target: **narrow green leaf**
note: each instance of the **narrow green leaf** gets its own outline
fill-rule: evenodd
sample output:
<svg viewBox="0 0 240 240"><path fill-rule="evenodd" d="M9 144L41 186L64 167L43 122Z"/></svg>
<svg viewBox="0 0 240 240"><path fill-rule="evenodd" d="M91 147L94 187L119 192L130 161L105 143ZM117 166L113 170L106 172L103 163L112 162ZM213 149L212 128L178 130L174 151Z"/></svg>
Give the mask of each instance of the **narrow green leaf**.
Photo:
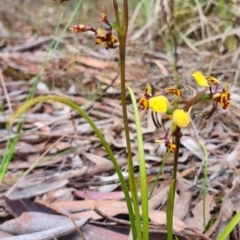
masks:
<svg viewBox="0 0 240 240"><path fill-rule="evenodd" d="M205 229L207 224L206 221L206 202L207 186L207 181L208 165L208 154L205 146L200 140L199 142L202 147L204 151L205 165L204 171L203 188L203 226L205 231Z"/></svg>
<svg viewBox="0 0 240 240"><path fill-rule="evenodd" d="M142 208L143 228L142 230L143 234L143 238L144 240L148 240L149 238L149 221L148 212L149 214L148 207L148 189L147 180L146 167L144 150L143 141L142 135L141 124L139 116L138 108L135 96L131 88L127 86L127 88L130 94L133 105L137 135L138 155L139 164L140 172L140 176L141 196Z"/></svg>
<svg viewBox="0 0 240 240"><path fill-rule="evenodd" d="M173 179L169 188L168 196L167 201L167 209L166 213L167 223L167 238L168 240L172 240L173 234L172 235L173 229L173 220L174 204L175 186L175 179Z"/></svg>
<svg viewBox="0 0 240 240"><path fill-rule="evenodd" d="M217 239L218 240L224 240L228 237L231 232L236 226L240 221L240 212L237 212L236 214L231 220L220 234Z"/></svg>

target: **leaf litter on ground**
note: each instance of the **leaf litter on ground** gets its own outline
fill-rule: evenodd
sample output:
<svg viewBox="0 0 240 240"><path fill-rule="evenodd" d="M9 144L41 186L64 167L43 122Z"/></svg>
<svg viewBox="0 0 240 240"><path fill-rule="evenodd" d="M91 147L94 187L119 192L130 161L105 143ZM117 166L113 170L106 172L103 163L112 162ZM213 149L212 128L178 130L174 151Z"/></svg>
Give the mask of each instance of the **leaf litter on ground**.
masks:
<svg viewBox="0 0 240 240"><path fill-rule="evenodd" d="M104 219L91 209L94 205L111 217L115 217L120 214L127 214L125 203L117 193L122 194L113 167L89 125L67 107L54 102L48 102L36 106L29 110L17 148L1 187L2 194L7 193L10 199L35 198L35 201L44 202L49 209L61 206L61 214L69 212L79 217L93 217L100 223ZM181 47L177 49L179 74L184 83L192 87L190 76L192 71L200 68L207 69L206 60L215 62L211 72L229 82L231 94L232 106L227 112L220 111L207 122L199 121L200 108L196 110L192 123L193 129L184 131L185 136L181 139L181 143L175 208L174 212L175 220L174 229L185 234L191 227L200 234L204 233L203 224L202 194L203 184L204 158L203 150L197 141L203 141L209 154L209 163L205 212L207 220L219 219L211 234L217 234L231 218L232 208L231 201L235 207L234 211L238 211L239 174L238 170L240 157L239 152L239 110L240 105L237 60L239 51L215 56L214 52L206 44L215 43L224 35L218 34L215 39L210 30L205 39L193 42L186 42L192 49ZM85 109L100 129L116 155L123 172L127 176L126 168L127 162L122 117L120 94L118 87L120 80L118 73L117 51L103 51L89 44L89 40L80 36L76 38L66 33L60 48L56 51L39 84L36 95L54 94L70 98ZM14 31L11 40L7 39L7 44L0 49L0 65L8 95L5 94L1 85L1 101L5 111L0 114L1 127L0 132L0 156L3 156L7 141L16 135L16 127L7 132L4 125L12 114L7 99L9 98L12 110L16 110L26 99L34 77L38 72L47 54L46 47L53 38L51 25L40 30L40 36L34 35L32 27L36 17L29 13L29 9L39 8L41 3L28 3L22 0L23 11L29 14L30 25L23 21L21 11L16 11L14 23L12 27ZM144 34L150 28L147 24L144 29L132 33L129 39L136 39L128 45L130 57L126 63L127 83L133 88L138 99L142 96L147 82L151 82L159 92L167 86L170 80L174 85L171 59L166 52L158 48L150 50L148 41L150 34ZM144 148L146 155L148 178L150 182L155 178L166 149L154 142L162 133L154 129L148 112L141 112L144 143ZM149 201L151 219L153 224L164 226L166 220L164 215L167 192L171 177L173 158L170 156L158 182L158 187ZM136 174L138 178L138 161L134 116L129 102L128 113ZM7 9L5 19L1 19L3 36L10 33L9 25L12 20ZM227 195L220 189L225 189L229 184L234 185L234 189L228 198L227 203L218 200ZM14 188L13 185L27 169L31 170ZM201 57L191 50L206 47ZM46 18L55 27L57 14L51 14L52 19ZM214 210L214 203L221 203L221 209L217 214ZM192 22L190 28L185 32L188 38L195 27ZM6 2L11 8L16 10L14 3ZM71 41L82 41L76 47ZM98 198L99 201L90 202L90 198ZM33 164L45 153L36 166ZM184 90L187 97L189 93L187 86ZM95 228L89 224L83 228L84 235L84 228ZM106 205L111 203L112 208L108 210ZM39 16L47 11L38 11ZM59 140L58 146L51 145ZM212 15L204 16L212 20ZM60 5L54 7L63 9ZM70 8L65 13L70 14ZM19 33L25 37L19 38ZM113 225L108 220L107 225ZM67 3L64 8L68 8Z"/></svg>

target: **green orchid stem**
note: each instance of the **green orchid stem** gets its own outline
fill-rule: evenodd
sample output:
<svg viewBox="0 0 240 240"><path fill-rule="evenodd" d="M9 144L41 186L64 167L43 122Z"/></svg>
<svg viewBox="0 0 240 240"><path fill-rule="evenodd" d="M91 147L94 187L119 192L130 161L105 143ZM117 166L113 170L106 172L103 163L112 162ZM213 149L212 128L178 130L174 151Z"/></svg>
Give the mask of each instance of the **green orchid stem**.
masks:
<svg viewBox="0 0 240 240"><path fill-rule="evenodd" d="M168 203L169 203L167 207L167 230L168 228L167 238L168 240L172 240L173 219L174 207L175 191L176 187L177 175L177 169L179 153L180 143L180 139L181 135L180 128L177 127L176 131L175 132L174 143L176 146L176 150L174 153L174 157L173 176L171 193ZM173 208L169 210L168 208ZM168 230L171 229L171 231Z"/></svg>
<svg viewBox="0 0 240 240"><path fill-rule="evenodd" d="M206 221L206 203L207 187L207 183L208 167L208 153L206 148L203 142L201 141L199 141L199 142L202 147L204 151L205 165L204 172L203 189L203 226L205 231L206 229L207 224Z"/></svg>
<svg viewBox="0 0 240 240"><path fill-rule="evenodd" d="M173 174L173 180L175 180L174 189L174 191L176 187L177 175L177 171L178 159L179 155L180 141L180 137L176 137L175 135L175 139L176 151L174 153L174 159ZM180 132L180 129L179 128L176 130Z"/></svg>
<svg viewBox="0 0 240 240"><path fill-rule="evenodd" d="M129 214L130 219L131 223L133 239L143 240L142 239L141 221L140 217L138 201L137 193L137 189L134 172L131 147L130 134L128 123L127 109L126 96L126 92L125 69L126 47L126 42L128 26L128 0L123 0L122 15L122 19L120 20L117 0L113 0L113 5L114 9L119 43L119 55L120 67L121 89L121 98L122 106L123 118L125 133L126 142L128 157L128 165L129 179L130 189L132 197L132 202L134 211L133 215Z"/></svg>

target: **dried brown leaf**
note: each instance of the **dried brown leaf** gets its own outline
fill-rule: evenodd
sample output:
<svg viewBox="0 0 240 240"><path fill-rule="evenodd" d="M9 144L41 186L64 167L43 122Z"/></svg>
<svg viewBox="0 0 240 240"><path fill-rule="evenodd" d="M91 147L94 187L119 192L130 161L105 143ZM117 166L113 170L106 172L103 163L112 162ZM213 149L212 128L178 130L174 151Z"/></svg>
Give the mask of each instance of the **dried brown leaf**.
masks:
<svg viewBox="0 0 240 240"><path fill-rule="evenodd" d="M176 193L174 208L174 216L180 219L183 219L187 214L189 209L189 205L191 200L192 194L190 191L186 190L187 188L181 175L181 174L178 173L177 176L177 187L180 193L179 194L178 196Z"/></svg>
<svg viewBox="0 0 240 240"><path fill-rule="evenodd" d="M151 210L149 212L149 217L151 221L155 224L160 225L166 225L166 212L163 211ZM173 217L173 230L177 232L183 231L187 226L185 223L176 217Z"/></svg>
<svg viewBox="0 0 240 240"><path fill-rule="evenodd" d="M181 144L187 148L192 154L196 156L200 159L203 159L204 158L204 154L203 150L201 146L197 141L197 140L191 137L187 136L183 136L181 139Z"/></svg>
<svg viewBox="0 0 240 240"><path fill-rule="evenodd" d="M89 191L85 191L75 190L74 193L77 196L84 199L101 200L119 200L124 199L124 193L122 191L110 192L111 193L105 192L101 192Z"/></svg>
<svg viewBox="0 0 240 240"><path fill-rule="evenodd" d="M85 238L85 239L90 240L88 239L95 240L127 240L129 239L127 235L119 233L115 231L111 231L107 229L100 227L95 226L93 225L87 224L82 228L82 232Z"/></svg>
<svg viewBox="0 0 240 240"><path fill-rule="evenodd" d="M45 201L49 202L64 201L72 201L74 200L74 196L72 192L75 191L73 190L75 189L67 187L69 188L63 188L52 191L50 191L43 195L42 199Z"/></svg>
<svg viewBox="0 0 240 240"><path fill-rule="evenodd" d="M78 57L75 58L75 61L81 63L79 64L83 64L89 67L101 69L104 69L108 67L113 67L117 64L116 63L108 61L106 61L90 57L85 56L83 57L78 56Z"/></svg>
<svg viewBox="0 0 240 240"><path fill-rule="evenodd" d="M204 231L203 212L203 200L200 200L193 209L192 212L193 216L191 218L190 216L185 219L184 221L187 226L193 228L197 229L198 231L202 233ZM210 211L211 212L215 206L214 197L214 195L207 195L206 197L205 214L206 218L206 222L207 224L211 217Z"/></svg>
<svg viewBox="0 0 240 240"><path fill-rule="evenodd" d="M37 196L56 189L66 186L66 185L69 181L66 179L60 179L60 178L56 176L52 176L52 172L45 172L46 176L41 176L41 173L28 175L24 180L19 183L18 187L14 192L10 194L9 198L13 199L22 198L27 198Z"/></svg>
<svg viewBox="0 0 240 240"><path fill-rule="evenodd" d="M216 236L219 235L230 221L232 218L234 211L234 207L231 199L230 198L229 194L225 194L224 200L223 203L223 207L222 205L220 212L221 210L221 218L216 232Z"/></svg>
<svg viewBox="0 0 240 240"><path fill-rule="evenodd" d="M164 199L165 198L166 198L169 188L169 186L166 186L158 190L158 192L153 195L149 200L149 209L154 209L158 208L161 203Z"/></svg>
<svg viewBox="0 0 240 240"><path fill-rule="evenodd" d="M82 154L89 160L97 165L105 164L109 163L110 159L109 161L107 158L100 156L99 156L95 154L83 152Z"/></svg>

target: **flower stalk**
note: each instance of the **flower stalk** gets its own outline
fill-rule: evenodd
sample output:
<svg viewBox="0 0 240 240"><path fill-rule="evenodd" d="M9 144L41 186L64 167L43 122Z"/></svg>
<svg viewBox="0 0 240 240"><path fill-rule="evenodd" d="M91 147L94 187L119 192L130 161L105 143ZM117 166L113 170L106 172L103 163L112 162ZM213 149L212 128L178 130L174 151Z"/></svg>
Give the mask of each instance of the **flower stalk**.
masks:
<svg viewBox="0 0 240 240"><path fill-rule="evenodd" d="M126 96L126 87L125 70L126 48L126 44L128 25L128 0L123 0L123 6L122 10L123 10L121 22L120 24L120 19L118 5L117 1L113 0L113 4L115 13L116 25L118 35L119 47L120 74L121 82L121 97L123 117L124 126L128 157L128 165L129 177L130 189L132 196L133 214L129 213L131 224L132 235L134 240L137 239L142 240L142 232L140 216L138 202L137 189L134 172L131 147L130 134L128 123L127 109Z"/></svg>

